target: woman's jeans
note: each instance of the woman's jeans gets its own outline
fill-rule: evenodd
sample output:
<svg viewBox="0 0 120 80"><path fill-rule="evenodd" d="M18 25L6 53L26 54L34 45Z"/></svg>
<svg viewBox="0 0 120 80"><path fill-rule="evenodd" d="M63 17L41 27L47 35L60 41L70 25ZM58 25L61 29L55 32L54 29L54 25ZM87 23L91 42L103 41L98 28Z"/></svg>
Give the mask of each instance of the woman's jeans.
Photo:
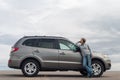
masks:
<svg viewBox="0 0 120 80"><path fill-rule="evenodd" d="M86 69L88 77L89 76L91 76L93 71L92 70L91 59L91 55L89 54L87 54L83 56L83 67Z"/></svg>

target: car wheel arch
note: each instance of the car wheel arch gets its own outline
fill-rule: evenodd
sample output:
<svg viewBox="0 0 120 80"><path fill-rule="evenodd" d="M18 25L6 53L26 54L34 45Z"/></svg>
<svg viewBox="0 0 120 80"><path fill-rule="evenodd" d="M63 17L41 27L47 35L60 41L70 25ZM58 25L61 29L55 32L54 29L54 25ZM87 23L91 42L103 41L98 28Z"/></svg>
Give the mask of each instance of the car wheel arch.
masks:
<svg viewBox="0 0 120 80"><path fill-rule="evenodd" d="M106 71L105 64L103 60L98 58L92 58L92 61L98 61L102 63L104 67L104 71Z"/></svg>
<svg viewBox="0 0 120 80"><path fill-rule="evenodd" d="M23 63L27 60L35 60L37 63L38 61L38 63L41 68L41 61L39 59L32 57L28 57L24 59L23 59L20 64L20 70L21 68Z"/></svg>

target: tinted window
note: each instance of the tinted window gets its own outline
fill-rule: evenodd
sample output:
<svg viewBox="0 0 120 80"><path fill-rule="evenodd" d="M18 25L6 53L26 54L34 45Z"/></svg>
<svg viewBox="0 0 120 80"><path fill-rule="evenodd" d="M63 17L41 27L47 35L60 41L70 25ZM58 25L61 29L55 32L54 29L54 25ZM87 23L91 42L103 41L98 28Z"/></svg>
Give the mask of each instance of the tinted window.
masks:
<svg viewBox="0 0 120 80"><path fill-rule="evenodd" d="M26 40L24 43L23 41L23 45L28 46L37 47L44 48L48 48L52 49L56 48L55 44L55 40L53 39L30 39Z"/></svg>
<svg viewBox="0 0 120 80"><path fill-rule="evenodd" d="M42 39L40 42L40 46L38 47L45 48L49 48L54 49L55 47L55 40L53 39Z"/></svg>
<svg viewBox="0 0 120 80"><path fill-rule="evenodd" d="M76 46L72 43L66 40L59 40L59 45L60 49L69 50L76 50Z"/></svg>
<svg viewBox="0 0 120 80"><path fill-rule="evenodd" d="M25 41L24 40L23 45L27 46L31 46L36 47L39 45L39 39L29 39Z"/></svg>

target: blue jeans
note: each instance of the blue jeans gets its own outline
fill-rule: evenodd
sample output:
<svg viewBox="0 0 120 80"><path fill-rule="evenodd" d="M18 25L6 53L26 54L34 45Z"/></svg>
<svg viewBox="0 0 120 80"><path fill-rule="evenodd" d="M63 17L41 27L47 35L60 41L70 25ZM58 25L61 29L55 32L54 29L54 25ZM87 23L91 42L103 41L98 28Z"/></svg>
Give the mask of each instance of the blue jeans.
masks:
<svg viewBox="0 0 120 80"><path fill-rule="evenodd" d="M87 72L87 76L91 76L93 71L92 70L91 60L91 56L88 54L87 54L83 56L83 66L86 70Z"/></svg>

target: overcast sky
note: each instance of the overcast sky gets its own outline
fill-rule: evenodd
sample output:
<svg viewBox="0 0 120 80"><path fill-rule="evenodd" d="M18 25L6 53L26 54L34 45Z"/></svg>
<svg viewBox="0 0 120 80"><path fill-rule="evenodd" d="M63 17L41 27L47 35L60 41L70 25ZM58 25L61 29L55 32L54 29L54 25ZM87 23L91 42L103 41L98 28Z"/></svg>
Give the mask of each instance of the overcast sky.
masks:
<svg viewBox="0 0 120 80"><path fill-rule="evenodd" d="M0 61L0 65L6 65L9 57L9 53L11 49L11 46L20 38L27 35L35 35L42 36L40 35L55 36L62 36L67 38L74 42L77 42L81 37L85 37L88 41L87 42L91 47L93 51L95 51L105 53L109 55L112 60L112 64L113 64L112 70L119 70L120 64L120 13L120 0L0 0L0 53L1 51L0 56L1 56Z"/></svg>

